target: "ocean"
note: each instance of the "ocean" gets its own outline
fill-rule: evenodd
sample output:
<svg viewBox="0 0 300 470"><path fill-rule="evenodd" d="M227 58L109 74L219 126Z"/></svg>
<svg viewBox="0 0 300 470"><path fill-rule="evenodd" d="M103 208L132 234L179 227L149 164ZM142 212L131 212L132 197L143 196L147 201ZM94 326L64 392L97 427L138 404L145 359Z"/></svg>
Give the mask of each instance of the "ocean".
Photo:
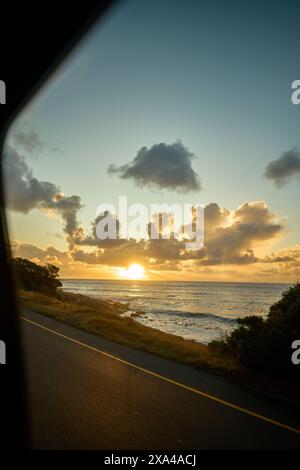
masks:
<svg viewBox="0 0 300 470"><path fill-rule="evenodd" d="M212 340L229 333L237 324L236 318L251 315L265 316L271 304L280 299L282 292L289 287L285 284L245 283L225 282L190 282L107 280L63 280L63 289L67 291L105 299L129 303L129 310L124 315L130 315L134 312L141 311L145 312L134 320L153 328L169 333L198 341L206 344Z"/></svg>

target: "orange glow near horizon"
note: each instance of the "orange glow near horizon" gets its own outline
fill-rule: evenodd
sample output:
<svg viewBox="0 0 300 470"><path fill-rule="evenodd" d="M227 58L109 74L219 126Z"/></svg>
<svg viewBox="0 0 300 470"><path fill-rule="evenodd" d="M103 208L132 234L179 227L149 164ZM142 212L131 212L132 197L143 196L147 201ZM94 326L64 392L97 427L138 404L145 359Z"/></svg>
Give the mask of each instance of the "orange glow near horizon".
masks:
<svg viewBox="0 0 300 470"><path fill-rule="evenodd" d="M130 264L128 268L123 268L118 271L119 276L123 278L134 280L141 280L145 278L145 271L143 266L139 264L135 263L131 264Z"/></svg>

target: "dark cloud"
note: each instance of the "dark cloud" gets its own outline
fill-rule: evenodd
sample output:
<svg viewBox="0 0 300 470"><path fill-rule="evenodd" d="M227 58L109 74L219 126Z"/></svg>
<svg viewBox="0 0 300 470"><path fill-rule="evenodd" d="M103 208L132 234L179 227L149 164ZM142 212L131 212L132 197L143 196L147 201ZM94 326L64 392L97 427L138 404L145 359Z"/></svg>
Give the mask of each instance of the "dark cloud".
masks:
<svg viewBox="0 0 300 470"><path fill-rule="evenodd" d="M7 202L9 208L18 212L28 213L28 212L42 203L50 204L52 200L59 192L58 187L52 183L44 181L40 181L33 177L32 171L27 165L24 158L17 153L13 148L7 148L4 152L4 182L6 189Z"/></svg>
<svg viewBox="0 0 300 470"><path fill-rule="evenodd" d="M92 252L85 252L82 250L75 250L72 254L72 256L73 260L79 262L87 264L92 264L97 265L101 264L100 258L99 254L101 254L101 252L96 250Z"/></svg>
<svg viewBox="0 0 300 470"><path fill-rule="evenodd" d="M9 133L9 137L8 141L11 142L11 146L23 152L24 151L29 156L36 156L45 150L56 152L61 150L60 146L48 142L42 138L37 130L31 125L29 121L18 120L13 126L11 131Z"/></svg>
<svg viewBox="0 0 300 470"><path fill-rule="evenodd" d="M90 264L99 264L110 266L127 266L133 263L140 263L144 265L148 262L145 256L145 250L146 242L133 240L125 240L125 243L108 249L97 249L92 252L85 252L82 250L75 250L72 254L74 261L78 261Z"/></svg>
<svg viewBox="0 0 300 470"><path fill-rule="evenodd" d="M264 177L273 180L279 188L286 184L295 176L300 174L300 151L296 146L294 148L285 152L276 160L270 162L267 166L264 173Z"/></svg>
<svg viewBox="0 0 300 470"><path fill-rule="evenodd" d="M78 229L75 240L75 244L80 246L93 246L98 247L113 248L125 244L129 241L119 237L120 229L120 224L119 219L108 211L105 212L105 213L98 216L91 222L91 229L90 233L86 234L82 228ZM112 221L116 223L116 239L108 238L101 240L97 235L96 231L98 222L102 220L103 218L112 219Z"/></svg>
<svg viewBox="0 0 300 470"><path fill-rule="evenodd" d="M183 259L183 254L185 247L185 242L176 240L177 239L161 239L155 240L151 239L147 245L146 255L150 257L155 259L166 260L178 260Z"/></svg>
<svg viewBox="0 0 300 470"><path fill-rule="evenodd" d="M300 247L296 245L295 247L285 249L281 251L270 255L263 258L262 262L264 267L260 271L262 275L272 277L275 275L283 276L288 279L288 278L293 282L300 277Z"/></svg>
<svg viewBox="0 0 300 470"><path fill-rule="evenodd" d="M50 204L45 204L45 209L52 210L56 213L60 215L64 223L64 230L67 235L67 239L71 250L74 246L74 239L75 239L78 227L78 221L77 216L78 210L82 207L81 200L80 196L74 195L67 197L60 193L55 196L55 197Z"/></svg>
<svg viewBox="0 0 300 470"><path fill-rule="evenodd" d="M51 246L44 249L42 249L34 245L26 243L12 243L12 251L14 256L24 258L45 264L46 262L53 263L60 265L64 265L70 262L70 258L66 252L62 252Z"/></svg>
<svg viewBox="0 0 300 470"><path fill-rule="evenodd" d="M62 193L59 187L52 183L45 181L40 181L34 177L32 171L26 163L24 158L17 153L13 148L6 148L4 152L4 180L6 192L7 207L14 211L26 214L33 209L38 209L47 212L49 211L58 214L62 219L64 223L64 230L71 248L78 227L77 214L78 210L82 207L80 196L74 195L67 197Z"/></svg>
<svg viewBox="0 0 300 470"><path fill-rule="evenodd" d="M175 260L165 260L155 259L149 263L149 270L168 271L182 271L186 272L187 267Z"/></svg>
<svg viewBox="0 0 300 470"><path fill-rule="evenodd" d="M55 232L54 233L46 232L46 235L52 237L58 238L59 239L63 239L63 235L62 237L61 233Z"/></svg>
<svg viewBox="0 0 300 470"><path fill-rule="evenodd" d="M43 151L46 145L36 130L26 123L21 123L23 124L15 128L12 135L13 143L30 154L37 153Z"/></svg>
<svg viewBox="0 0 300 470"><path fill-rule="evenodd" d="M123 179L133 179L135 183L141 186L147 186L151 188L166 189L182 192L196 191L201 189L201 183L198 175L193 169L191 165L194 155L179 141L169 145L164 143L155 144L150 148L144 147L140 149L132 162L118 167L115 165L110 165L108 169L108 174L115 174Z"/></svg>
<svg viewBox="0 0 300 470"><path fill-rule="evenodd" d="M264 263L284 263L288 262L295 261L295 258L287 255L283 256L281 256L273 254L272 256L266 256L263 260Z"/></svg>

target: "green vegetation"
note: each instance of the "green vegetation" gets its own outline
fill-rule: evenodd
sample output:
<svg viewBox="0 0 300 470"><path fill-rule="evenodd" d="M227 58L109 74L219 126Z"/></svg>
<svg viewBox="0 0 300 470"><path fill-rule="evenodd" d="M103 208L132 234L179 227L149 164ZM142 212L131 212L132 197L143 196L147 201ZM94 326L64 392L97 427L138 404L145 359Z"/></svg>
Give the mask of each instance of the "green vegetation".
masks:
<svg viewBox="0 0 300 470"><path fill-rule="evenodd" d="M58 288L62 285L58 278L59 269L52 265L40 266L26 260L18 258L13 261L18 276L19 298L25 307L74 327L110 340L166 358L187 364L200 369L208 370L231 377L243 384L260 391L283 394L287 397L299 393L299 387L294 385L299 377L299 370L291 361L291 345L294 340L300 338L300 283L284 292L282 299L271 306L267 318L252 316L238 320L239 326L227 336L212 342L208 346L154 329L133 320L144 312L135 312L128 316L124 315L129 308L128 304L93 298L79 294L68 293Z"/></svg>
<svg viewBox="0 0 300 470"><path fill-rule="evenodd" d="M68 293L58 288L62 285L59 279L59 268L52 265L40 266L25 259L17 258L14 261L19 288L19 297L25 307L82 330L125 345L200 368L218 371L235 371L235 365L232 359L224 359L217 354L211 352L207 346L147 327L133 320L133 318L141 316L143 312L133 312L130 317L121 315L128 311L129 305L122 303L93 298L79 294Z"/></svg>
<svg viewBox="0 0 300 470"><path fill-rule="evenodd" d="M300 339L300 284L297 284L284 292L282 298L270 307L268 315L266 319L256 316L250 316L238 320L239 326L225 338L215 341L210 344L211 351L223 355L236 361L248 370L253 372L264 373L277 379L292 380L299 380L299 368L292 364L291 359L292 350L291 349L292 342L296 339Z"/></svg>

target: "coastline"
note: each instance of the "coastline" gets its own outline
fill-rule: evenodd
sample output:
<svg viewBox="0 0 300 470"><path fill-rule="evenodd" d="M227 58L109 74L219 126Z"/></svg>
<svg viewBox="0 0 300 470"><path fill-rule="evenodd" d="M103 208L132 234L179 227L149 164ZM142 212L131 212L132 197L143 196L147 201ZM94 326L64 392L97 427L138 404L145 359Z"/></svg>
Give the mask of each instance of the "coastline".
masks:
<svg viewBox="0 0 300 470"><path fill-rule="evenodd" d="M118 302L96 299L85 295L59 291L56 296L42 294L30 291L21 291L17 294L23 306L32 310L82 330L127 346L198 368L215 372L223 375L227 374L232 375L238 374L238 366L231 360L212 353L207 345L191 340L189 340L143 325L130 316L121 315L129 310L129 305Z"/></svg>
<svg viewBox="0 0 300 470"><path fill-rule="evenodd" d="M146 281L131 281L127 280L109 281L96 280L90 281L68 281L64 280L62 288L67 292L78 293L91 297L106 300L114 299L120 302L130 303L130 311L123 314L129 316L133 312L136 320L146 326L177 336L196 341L203 344L208 344L213 341L230 334L237 325L237 318L254 315L266 316L271 304L280 299L285 286L272 284L267 285L228 283L176 282L158 281L154 282ZM143 315L136 316L134 312L143 312Z"/></svg>
<svg viewBox="0 0 300 470"><path fill-rule="evenodd" d="M222 376L244 388L265 397L267 400L276 401L295 410L299 411L299 406L296 399L298 391L281 382L276 382L266 377L258 375L247 370L233 359L212 351L208 345L167 333L161 331L142 324L131 317L122 315L131 308L129 304L92 298L84 295L71 293L61 290L55 295L47 295L30 291L18 291L18 297L22 306L65 324L108 340L167 359L190 366L196 369Z"/></svg>

